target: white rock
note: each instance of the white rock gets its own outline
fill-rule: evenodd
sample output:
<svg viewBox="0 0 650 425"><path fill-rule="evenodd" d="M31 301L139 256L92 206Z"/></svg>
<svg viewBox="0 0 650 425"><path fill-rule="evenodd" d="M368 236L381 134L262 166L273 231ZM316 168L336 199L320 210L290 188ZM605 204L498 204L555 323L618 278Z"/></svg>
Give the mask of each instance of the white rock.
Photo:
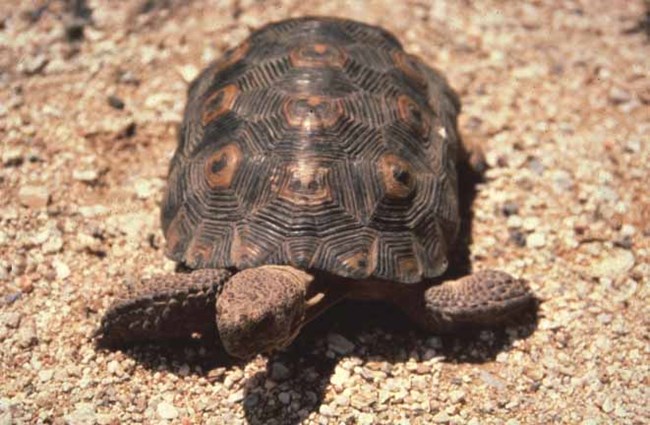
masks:
<svg viewBox="0 0 650 425"><path fill-rule="evenodd" d="M12 149L11 148L6 150L6 151L2 153L2 163L6 166L20 165L23 161L23 156L22 151L16 148Z"/></svg>
<svg viewBox="0 0 650 425"><path fill-rule="evenodd" d="M70 414L65 416L65 423L77 425L92 425L96 423L96 413L95 408L92 403L80 402L75 405L75 410Z"/></svg>
<svg viewBox="0 0 650 425"><path fill-rule="evenodd" d="M450 416L444 411L441 411L435 415L432 419L433 423L449 423L451 420Z"/></svg>
<svg viewBox="0 0 650 425"><path fill-rule="evenodd" d="M624 224L621 228L620 233L622 237L632 237L636 232L636 228L632 225L628 224Z"/></svg>
<svg viewBox="0 0 650 425"><path fill-rule="evenodd" d="M537 229L539 225L540 221L537 217L527 217L523 220L522 225L525 231L531 232Z"/></svg>
<svg viewBox="0 0 650 425"><path fill-rule="evenodd" d="M70 276L71 272L69 266L65 263L59 260L53 260L52 265L55 271L57 281L58 280L63 280Z"/></svg>
<svg viewBox="0 0 650 425"><path fill-rule="evenodd" d="M614 410L614 406L612 401L611 398L606 398L602 404L601 407L604 413L610 413Z"/></svg>
<svg viewBox="0 0 650 425"><path fill-rule="evenodd" d="M233 404L241 402L244 398L244 391L243 389L233 393L228 396L227 401L231 404Z"/></svg>
<svg viewBox="0 0 650 425"><path fill-rule="evenodd" d="M48 190L45 186L23 186L19 189L18 196L19 200L21 204L27 207L36 209L45 207L49 204L50 196Z"/></svg>
<svg viewBox="0 0 650 425"><path fill-rule="evenodd" d="M531 248L540 248L545 246L546 244L546 238L545 234L538 232L534 232L529 235L526 240L526 245Z"/></svg>
<svg viewBox="0 0 650 425"><path fill-rule="evenodd" d="M613 279L631 270L635 263L635 257L631 251L623 249L614 249L605 253L604 257L593 265L591 269L592 275L599 277L604 277Z"/></svg>
<svg viewBox="0 0 650 425"><path fill-rule="evenodd" d="M47 239L42 246L42 250L44 254L50 254L59 252L63 247L63 240L61 231L54 227L49 228L49 234Z"/></svg>
<svg viewBox="0 0 650 425"><path fill-rule="evenodd" d="M449 393L449 400L453 403L457 403L461 402L465 400L465 393L461 390L454 390Z"/></svg>
<svg viewBox="0 0 650 425"><path fill-rule="evenodd" d="M166 401L161 401L158 405L156 410L159 417L163 419L171 420L177 418L179 414L177 408L172 404Z"/></svg>
<svg viewBox="0 0 650 425"><path fill-rule="evenodd" d="M374 415L369 413L360 413L358 417L357 418L357 424L360 425L371 425L374 423L375 419Z"/></svg>
<svg viewBox="0 0 650 425"><path fill-rule="evenodd" d="M97 181L99 177L99 172L95 169L90 169L86 170L73 170L73 179L79 181L87 183L92 183Z"/></svg>
<svg viewBox="0 0 650 425"><path fill-rule="evenodd" d="M183 79L186 83L190 83L191 82L195 79L199 72L197 68L193 65L189 64L178 68L178 70Z"/></svg>
<svg viewBox="0 0 650 425"><path fill-rule="evenodd" d="M118 376L122 374L123 372L119 362L117 360L113 360L109 362L107 366L107 370L110 374Z"/></svg>
<svg viewBox="0 0 650 425"><path fill-rule="evenodd" d="M516 214L514 215L509 216L506 223L508 228L514 229L519 228L522 226L523 222L522 218Z"/></svg>
<svg viewBox="0 0 650 425"><path fill-rule="evenodd" d="M38 373L39 380L42 382L47 382L51 380L55 372L51 369L43 369L45 370L40 370Z"/></svg>
<svg viewBox="0 0 650 425"><path fill-rule="evenodd" d="M17 333L17 343L20 348L28 348L38 343L38 337L35 324L34 322L30 322L21 326Z"/></svg>
<svg viewBox="0 0 650 425"><path fill-rule="evenodd" d="M88 218L105 215L110 211L109 208L103 205L94 205L90 206L83 206L79 207L78 211L83 217Z"/></svg>
<svg viewBox="0 0 650 425"><path fill-rule="evenodd" d="M9 328L14 329L18 328L22 317L20 313L16 312L4 312L0 314L0 325Z"/></svg>
<svg viewBox="0 0 650 425"><path fill-rule="evenodd" d="M350 378L350 372L340 367L337 367L335 372L331 379L331 383L334 385L339 386L343 386L348 383L348 382Z"/></svg>
<svg viewBox="0 0 650 425"><path fill-rule="evenodd" d="M336 413L334 409L330 406L326 404L322 404L319 409L319 413L324 416L329 417L335 416Z"/></svg>
<svg viewBox="0 0 650 425"><path fill-rule="evenodd" d="M134 182L133 187L134 191L136 195L139 199L147 199L154 195L157 191L157 187L150 181L145 179L139 179Z"/></svg>

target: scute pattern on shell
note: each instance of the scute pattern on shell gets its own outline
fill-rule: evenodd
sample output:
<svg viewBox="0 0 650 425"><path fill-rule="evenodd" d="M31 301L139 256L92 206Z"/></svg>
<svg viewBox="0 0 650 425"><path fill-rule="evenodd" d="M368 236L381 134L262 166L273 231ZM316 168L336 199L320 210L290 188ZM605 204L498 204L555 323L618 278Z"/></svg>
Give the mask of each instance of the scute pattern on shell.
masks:
<svg viewBox="0 0 650 425"><path fill-rule="evenodd" d="M299 18L265 26L204 71L191 85L177 149L170 167L168 187L161 212L169 257L193 268L246 268L267 264L288 264L299 268L323 270L346 277L363 278L371 276L401 282L415 282L440 275L446 268L448 246L453 243L459 226L456 163L458 144L456 118L459 111L458 99L441 75L402 50L400 43L384 29L346 20L321 18Z"/></svg>

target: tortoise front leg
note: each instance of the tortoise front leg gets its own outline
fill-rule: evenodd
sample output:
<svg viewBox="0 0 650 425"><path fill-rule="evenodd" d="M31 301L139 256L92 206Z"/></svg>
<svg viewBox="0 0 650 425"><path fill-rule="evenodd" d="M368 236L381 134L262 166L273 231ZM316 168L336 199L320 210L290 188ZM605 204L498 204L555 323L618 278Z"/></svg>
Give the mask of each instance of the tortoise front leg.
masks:
<svg viewBox="0 0 650 425"><path fill-rule="evenodd" d="M514 278L507 273L491 270L485 270L452 281L448 281L402 299L400 303L402 307L410 317L427 329L433 332L449 332L464 326L488 326L500 324L532 303L534 297L525 280Z"/></svg>
<svg viewBox="0 0 650 425"><path fill-rule="evenodd" d="M117 347L139 342L188 338L195 334L216 335L215 314L215 305L216 299L223 285L230 277L230 272L222 269L198 270L188 274L168 274L155 276L141 281L134 287L121 294L105 314L96 333L97 341L100 346Z"/></svg>

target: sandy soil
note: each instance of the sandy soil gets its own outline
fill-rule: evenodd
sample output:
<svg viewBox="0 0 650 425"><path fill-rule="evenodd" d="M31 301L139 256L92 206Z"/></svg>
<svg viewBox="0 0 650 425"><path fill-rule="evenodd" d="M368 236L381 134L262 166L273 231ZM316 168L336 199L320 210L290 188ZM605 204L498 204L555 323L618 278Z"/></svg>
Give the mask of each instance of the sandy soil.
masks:
<svg viewBox="0 0 650 425"><path fill-rule="evenodd" d="M646 186L650 170L650 46L643 2L630 0L509 2L468 0L456 2L334 1L89 1L88 10L74 20L64 2L42 0L15 2L4 0L0 8L0 423L112 424L123 423L286 423L405 424L650 423L650 374L650 196ZM200 342L174 346L140 346L123 352L97 351L90 337L117 292L131 280L175 268L163 255L158 209L188 83L200 69L265 22L306 14L337 15L379 24L393 31L410 51L443 70L463 99L462 132L485 146L490 169L475 201L471 258L475 269L495 267L527 278L542 301L536 319L502 329L443 338L419 333L397 312L373 305L342 305L308 328L288 351L242 364L230 361L220 351Z"/></svg>

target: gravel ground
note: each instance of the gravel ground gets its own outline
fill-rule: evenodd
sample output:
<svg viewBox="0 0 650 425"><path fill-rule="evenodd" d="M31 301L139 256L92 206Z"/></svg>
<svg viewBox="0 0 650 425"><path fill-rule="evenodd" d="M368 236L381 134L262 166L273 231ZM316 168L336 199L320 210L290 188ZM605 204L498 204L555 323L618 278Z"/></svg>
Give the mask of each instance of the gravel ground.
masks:
<svg viewBox="0 0 650 425"><path fill-rule="evenodd" d="M148 423L487 424L568 423L573 424L650 423L650 290L650 196L646 187L650 169L650 65L649 22L642 2L617 0L507 2L469 0L456 2L334 1L92 1L74 17L64 2L36 0L0 3L0 358L0 424L24 423L89 424ZM201 68L264 22L308 13L351 17L393 30L408 49L444 71L463 99L462 132L485 146L490 169L475 198L471 259L475 269L496 267L527 278L542 301L536 318L502 329L444 338L419 333L395 310L368 304L343 304L309 327L288 351L240 364L200 341L174 346L138 346L123 352L96 351L90 337L101 316L125 282L175 267L163 254L157 212L188 84Z"/></svg>

